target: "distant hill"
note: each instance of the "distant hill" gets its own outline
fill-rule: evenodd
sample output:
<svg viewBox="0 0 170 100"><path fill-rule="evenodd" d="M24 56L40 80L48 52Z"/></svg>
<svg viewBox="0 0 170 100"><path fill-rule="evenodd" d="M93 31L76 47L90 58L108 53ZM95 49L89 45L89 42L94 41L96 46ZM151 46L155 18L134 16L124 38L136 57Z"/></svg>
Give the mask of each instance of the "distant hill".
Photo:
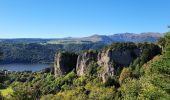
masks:
<svg viewBox="0 0 170 100"><path fill-rule="evenodd" d="M105 44L109 44L113 42L154 42L160 38L160 37L164 35L160 33L149 32L145 33L142 33L138 34L132 33L121 33L110 35L93 35L88 37L74 38L75 37L61 38L46 39L32 38L26 38L10 39L0 39L0 42L11 43L34 43L51 44L83 44L92 43L96 43L100 42Z"/></svg>
<svg viewBox="0 0 170 100"><path fill-rule="evenodd" d="M99 42L107 44L109 44L113 42L154 42L158 40L159 38L163 36L163 34L159 33L147 32L149 33L134 34L136 33L121 33L110 35L93 35L88 37L76 38L66 38L58 40L52 40L47 42L50 43L60 43L58 44L62 43L64 44L67 43L65 44L70 43L92 43L90 42L94 43Z"/></svg>
<svg viewBox="0 0 170 100"><path fill-rule="evenodd" d="M154 42L159 39L162 35L161 33L155 33L147 32L149 33L144 33L138 34L130 33L116 34L109 36L110 37L112 41L121 42Z"/></svg>

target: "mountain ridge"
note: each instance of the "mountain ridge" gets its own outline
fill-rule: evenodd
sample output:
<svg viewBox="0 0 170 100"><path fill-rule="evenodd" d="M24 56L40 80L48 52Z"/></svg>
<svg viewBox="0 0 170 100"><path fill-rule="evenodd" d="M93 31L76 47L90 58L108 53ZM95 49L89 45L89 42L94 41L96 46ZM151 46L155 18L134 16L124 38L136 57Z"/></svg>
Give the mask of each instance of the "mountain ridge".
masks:
<svg viewBox="0 0 170 100"><path fill-rule="evenodd" d="M15 43L39 43L56 44L76 44L93 43L97 43L99 42L107 44L111 44L113 42L154 42L158 40L159 38L163 36L163 33L151 32L146 32L138 34L134 33L129 33L125 32L127 33L118 33L110 35L101 35L95 34L90 36L84 37L73 37L57 38L47 38L49 39L45 38L22 38L6 39L0 39L0 42Z"/></svg>

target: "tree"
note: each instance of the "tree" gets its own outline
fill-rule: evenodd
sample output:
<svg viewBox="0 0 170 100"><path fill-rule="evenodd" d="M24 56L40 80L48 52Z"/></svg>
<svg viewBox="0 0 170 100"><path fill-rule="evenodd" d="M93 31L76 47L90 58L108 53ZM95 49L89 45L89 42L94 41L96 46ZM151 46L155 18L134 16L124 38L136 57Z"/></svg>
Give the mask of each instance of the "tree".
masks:
<svg viewBox="0 0 170 100"><path fill-rule="evenodd" d="M123 69L119 77L119 83L122 84L123 83L125 79L129 78L131 74L131 72L130 68L123 68Z"/></svg>
<svg viewBox="0 0 170 100"><path fill-rule="evenodd" d="M87 76L91 76L89 77L93 76L97 76L97 68L98 66L96 62L91 62L88 67L86 72Z"/></svg>
<svg viewBox="0 0 170 100"><path fill-rule="evenodd" d="M160 45L162 49L164 49L166 42L165 38L163 37L161 37L158 41L158 45Z"/></svg>
<svg viewBox="0 0 170 100"><path fill-rule="evenodd" d="M0 100L4 100L4 98L1 93L0 91Z"/></svg>

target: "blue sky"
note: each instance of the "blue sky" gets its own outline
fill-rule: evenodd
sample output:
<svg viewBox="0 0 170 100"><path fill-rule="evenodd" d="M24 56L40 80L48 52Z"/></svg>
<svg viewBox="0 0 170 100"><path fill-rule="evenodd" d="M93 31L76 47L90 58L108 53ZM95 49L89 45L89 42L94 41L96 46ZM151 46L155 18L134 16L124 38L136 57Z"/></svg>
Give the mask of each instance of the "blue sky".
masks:
<svg viewBox="0 0 170 100"><path fill-rule="evenodd" d="M70 37L68 36L75 37L79 37L88 36L94 34L100 34L107 35L116 33L129 32L137 33L146 32L164 32L168 31L167 26L170 25L170 0L0 0L0 38L53 38Z"/></svg>

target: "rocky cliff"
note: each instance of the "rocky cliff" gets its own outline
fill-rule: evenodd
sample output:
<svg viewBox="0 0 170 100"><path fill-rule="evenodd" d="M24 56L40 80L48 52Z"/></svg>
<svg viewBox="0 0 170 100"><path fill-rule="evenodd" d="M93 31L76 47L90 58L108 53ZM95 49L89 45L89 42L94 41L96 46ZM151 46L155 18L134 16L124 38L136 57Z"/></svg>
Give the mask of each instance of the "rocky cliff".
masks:
<svg viewBox="0 0 170 100"><path fill-rule="evenodd" d="M87 51L89 52L86 52L78 56L76 68L77 75L80 76L86 73L86 71L88 68L90 63L94 61L95 62L97 62L97 57L98 53L95 51L96 52L91 51Z"/></svg>
<svg viewBox="0 0 170 100"><path fill-rule="evenodd" d="M159 49L158 46L157 46L153 44L140 44L138 45L134 43L114 43L112 45L97 52L98 51L88 51L81 54L77 57L77 55L64 54L65 56L64 55L63 57L63 53L59 53L56 55L55 62L55 75L57 76L65 74L74 69L76 69L76 72L78 76L86 75L91 63L94 62L97 64L96 69L98 70L97 75L102 78L103 82L106 82L109 77L120 74L120 72L123 68L124 67L128 67L136 58L140 58L141 54L143 60L143 56L147 54L145 53L149 53L150 57L149 59L145 58L148 60L158 54L160 53L156 51L160 50Z"/></svg>
<svg viewBox="0 0 170 100"><path fill-rule="evenodd" d="M97 62L97 63L101 70L98 74L101 78L102 76L103 81L106 81L107 79L107 77L112 76L117 74L119 70L120 70L124 67L129 66L129 65L134 59L140 55L140 50L134 43L133 48L126 47L120 48L114 47L116 48L108 48L97 53L98 52L85 52L85 53L78 56L77 65L76 67L77 75L80 76L84 74L86 74L86 70L88 69L90 63L93 62Z"/></svg>
<svg viewBox="0 0 170 100"><path fill-rule="evenodd" d="M130 63L132 63L134 59L136 59L140 54L140 48L139 50L136 46L136 48L128 49L122 48L116 49L116 48L105 50L107 51L103 51L98 54L98 57L97 64L102 67L103 71L100 73L99 73L103 80L105 82L109 76L117 75L123 67L128 67Z"/></svg>
<svg viewBox="0 0 170 100"><path fill-rule="evenodd" d="M75 69L77 61L77 57L79 57L75 54L66 52L58 52L60 53L56 53L55 57L54 66L54 70L55 76L59 76L64 75L68 73L74 69Z"/></svg>

